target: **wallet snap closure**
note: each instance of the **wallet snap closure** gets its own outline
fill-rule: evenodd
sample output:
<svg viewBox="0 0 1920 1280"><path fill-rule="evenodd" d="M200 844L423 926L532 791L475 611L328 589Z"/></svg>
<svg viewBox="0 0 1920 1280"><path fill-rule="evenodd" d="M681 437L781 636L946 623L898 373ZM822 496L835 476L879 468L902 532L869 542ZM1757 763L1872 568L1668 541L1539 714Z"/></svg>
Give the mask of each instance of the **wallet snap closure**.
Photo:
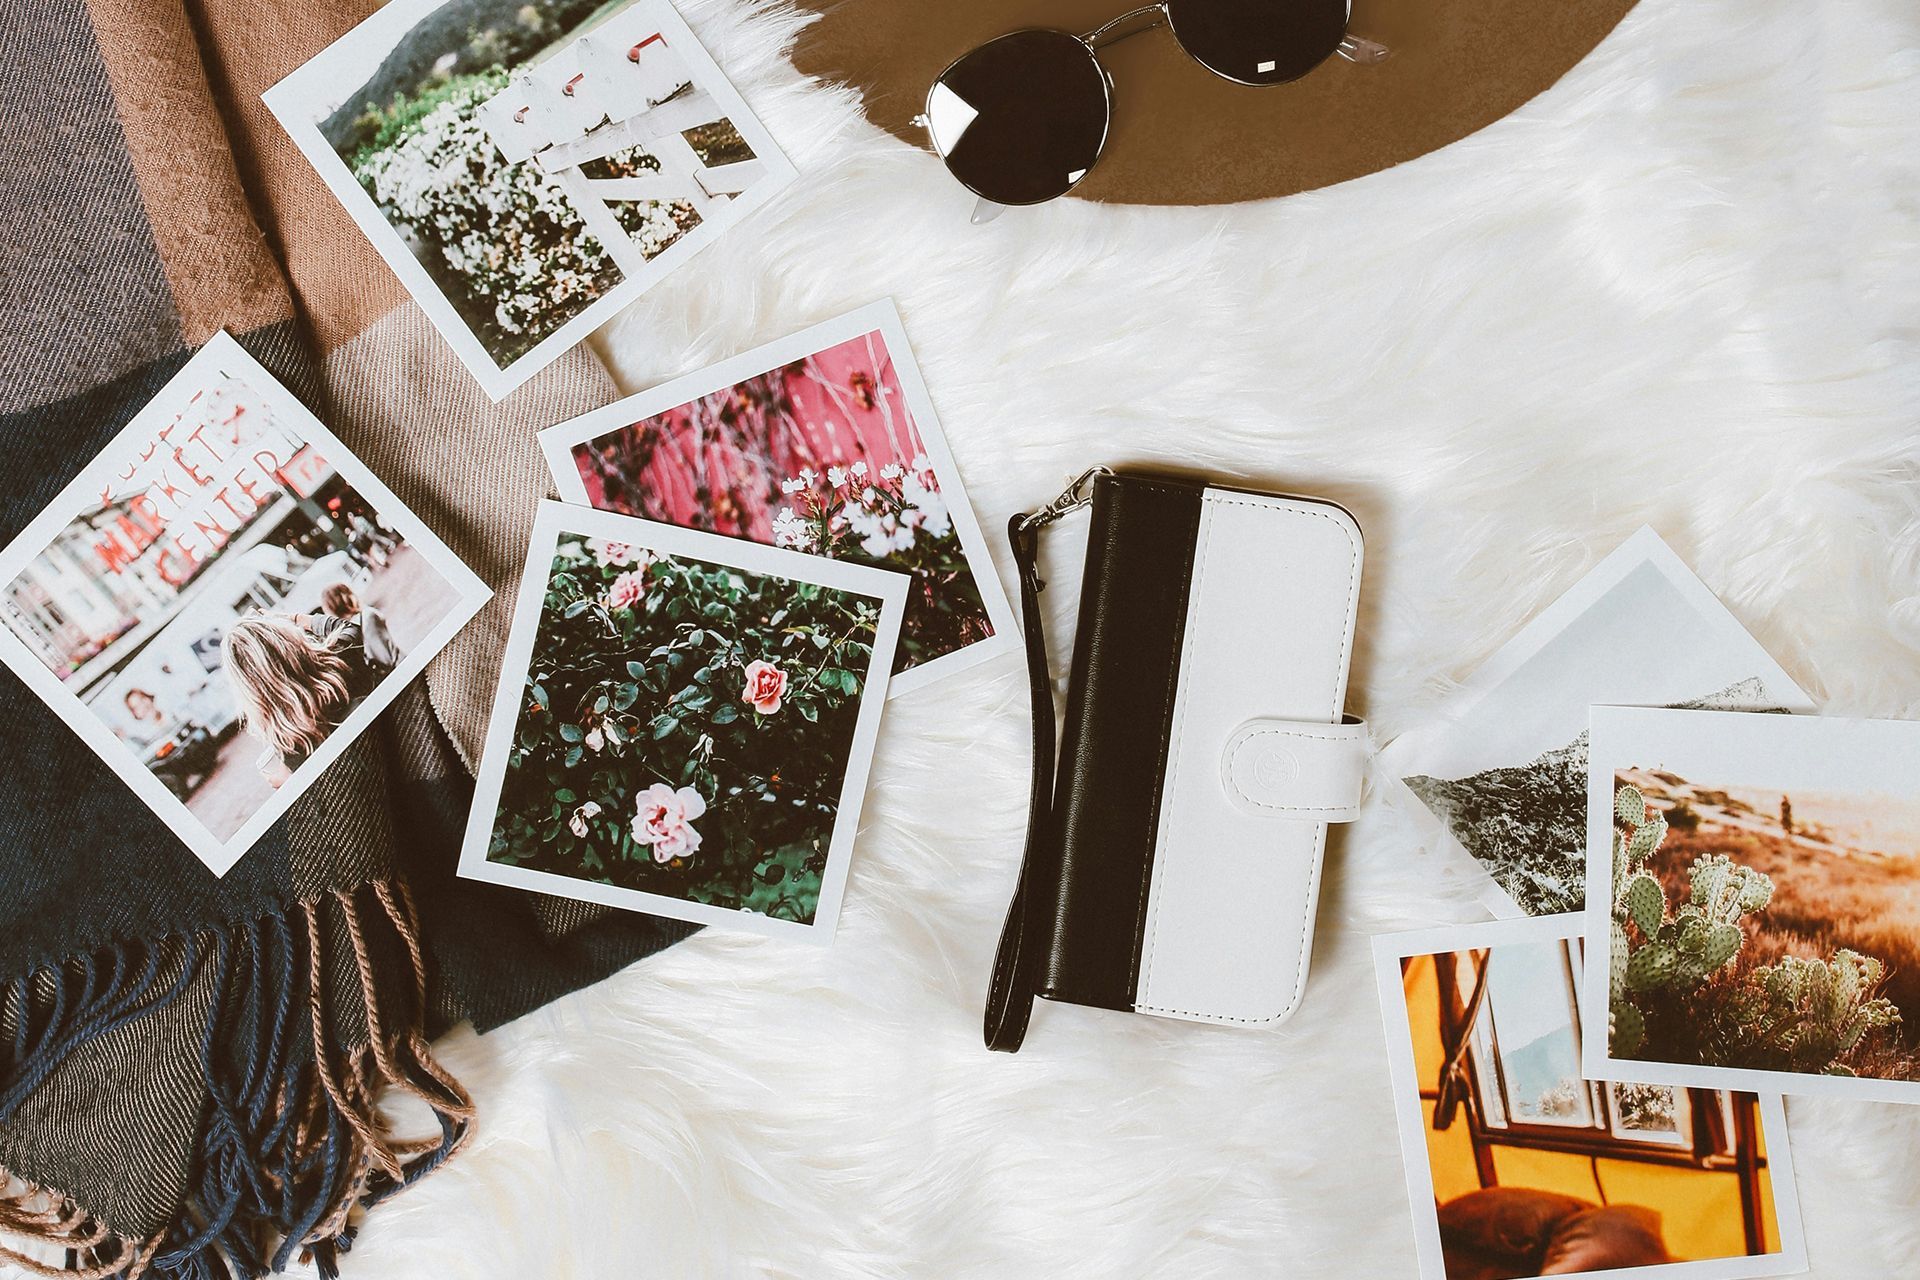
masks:
<svg viewBox="0 0 1920 1280"><path fill-rule="evenodd" d="M1255 719L1244 724L1228 738L1223 763L1223 784L1234 803L1246 810L1270 816L1322 822L1350 822L1359 811L1368 751L1365 723L1349 715L1339 724L1297 722L1275 719Z"/></svg>

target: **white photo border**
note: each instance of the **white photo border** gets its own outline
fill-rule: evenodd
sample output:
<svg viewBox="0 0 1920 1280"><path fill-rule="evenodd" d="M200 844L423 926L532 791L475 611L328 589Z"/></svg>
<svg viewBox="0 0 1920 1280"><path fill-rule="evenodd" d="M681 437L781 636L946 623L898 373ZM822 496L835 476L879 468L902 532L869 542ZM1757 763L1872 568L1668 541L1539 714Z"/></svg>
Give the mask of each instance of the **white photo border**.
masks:
<svg viewBox="0 0 1920 1280"><path fill-rule="evenodd" d="M1641 742L1676 743L1750 756L1794 749L1806 759L1903 761L1907 780L1920 780L1920 722L1817 716L1779 716L1756 713L1596 706L1590 710L1590 738L1585 925L1589 938L1607 938L1611 928L1613 784L1617 769L1631 765L1627 754L1665 746L1641 747ZM1581 983L1582 1070L1594 1078L1913 1104L1920 1104L1920 1082L1613 1058L1608 1033L1610 1000L1608 965L1588 964ZM1745 766L1737 760L1727 767L1737 773ZM1814 783L1812 789L1843 789ZM1762 737L1775 742L1749 745Z"/></svg>
<svg viewBox="0 0 1920 1280"><path fill-rule="evenodd" d="M1540 651L1583 618L1630 575L1642 567L1650 567L1708 623L1727 628L1724 640L1744 639L1752 648L1756 675L1765 683L1771 704L1791 713L1813 711L1815 703L1652 526L1644 525L1535 616L1472 673L1435 709L1435 719L1399 736L1382 751L1381 765L1397 807L1413 823L1425 844L1449 854L1449 860L1480 879L1478 901L1498 918L1523 918L1527 914L1443 822L1414 795L1402 779L1433 766L1421 763L1443 752L1457 722L1491 696Z"/></svg>
<svg viewBox="0 0 1920 1280"><path fill-rule="evenodd" d="M262 95L262 100L355 223L489 397L497 403L577 344L691 257L767 203L798 176L798 170L668 0L633 0L622 12L644 6L656 11L661 28L686 56L696 87L711 95L766 169L762 176L727 204L724 217L707 218L636 272L627 273L616 286L506 367L498 364L329 143L319 130L318 102L338 68L378 64L420 21L451 0L392 0ZM578 198L577 187L568 185L569 195Z"/></svg>
<svg viewBox="0 0 1920 1280"><path fill-rule="evenodd" d="M1372 941L1377 983L1386 1038L1388 1066L1421 1280L1447 1280L1430 1166L1401 967L1403 958L1521 943L1578 939L1581 935L1581 915L1566 913L1375 935ZM1570 1273L1587 1277L1615 1277L1621 1280L1744 1280L1791 1275L1807 1270L1808 1260L1784 1105L1779 1094L1760 1090L1758 1100L1781 1248L1772 1253ZM1715 1088L1751 1088L1716 1083Z"/></svg>
<svg viewBox="0 0 1920 1280"><path fill-rule="evenodd" d="M285 427L310 442L455 591L456 604L316 750L232 836L222 842L141 761L7 626L0 626L0 661L4 661L160 818L216 876L223 876L431 661L492 596L492 591L451 550L268 370L224 331L215 334L0 553L0 586L14 581L69 523L77 510L111 481L124 461L118 451L162 426L221 372L239 379L280 418Z"/></svg>
<svg viewBox="0 0 1920 1280"><path fill-rule="evenodd" d="M539 441L561 498L570 504L587 505L588 495L570 453L576 446L869 333L878 332L884 340L912 416L949 506L969 569L979 589L994 635L894 675L888 696L904 695L1020 646L1020 626L1002 584L893 300L884 298L539 432Z"/></svg>
<svg viewBox="0 0 1920 1280"><path fill-rule="evenodd" d="M596 509L542 500L531 535L457 869L460 877L669 918L826 945L832 943L842 903L907 591L907 578L898 574ZM551 563L562 534L617 540L677 557L850 592L879 600L881 611L842 782L818 904L811 923L782 920L756 913L492 862L487 857L545 597Z"/></svg>

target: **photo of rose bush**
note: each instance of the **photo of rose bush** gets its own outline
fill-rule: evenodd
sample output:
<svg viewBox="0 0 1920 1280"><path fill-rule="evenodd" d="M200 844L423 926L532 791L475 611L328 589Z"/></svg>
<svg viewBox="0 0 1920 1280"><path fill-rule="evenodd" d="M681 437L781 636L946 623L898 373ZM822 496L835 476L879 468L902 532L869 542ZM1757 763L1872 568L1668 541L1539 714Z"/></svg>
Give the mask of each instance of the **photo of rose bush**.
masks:
<svg viewBox="0 0 1920 1280"><path fill-rule="evenodd" d="M857 594L649 552L637 546L575 535L562 536L553 561L487 859L495 862L808 924L816 910L880 612L879 601Z"/></svg>

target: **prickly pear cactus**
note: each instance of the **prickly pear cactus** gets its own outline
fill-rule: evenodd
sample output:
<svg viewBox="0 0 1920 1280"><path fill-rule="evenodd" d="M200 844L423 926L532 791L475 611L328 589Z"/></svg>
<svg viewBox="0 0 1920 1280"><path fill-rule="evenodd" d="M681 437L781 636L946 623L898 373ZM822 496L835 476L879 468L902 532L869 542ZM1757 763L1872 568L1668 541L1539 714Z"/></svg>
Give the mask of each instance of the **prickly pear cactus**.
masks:
<svg viewBox="0 0 1920 1280"><path fill-rule="evenodd" d="M1898 1026L1902 1018L1891 1001L1872 994L1886 974L1883 964L1875 958L1842 948L1827 961L1790 956L1754 971L1752 987L1738 1012L1745 1041L1743 1057L1759 1055L1783 1069L1807 1073L1852 1074L1836 1060L1854 1050L1871 1031Z"/></svg>
<svg viewBox="0 0 1920 1280"><path fill-rule="evenodd" d="M1668 825L1636 786L1622 785L1616 790L1613 851L1614 923L1609 951L1613 1008L1614 1051L1627 1055L1644 1043L1646 1009L1634 998L1693 993L1734 962L1745 939L1739 918L1764 907L1774 891L1771 879L1716 853L1697 860L1690 871L1688 898L1677 906L1669 903L1660 882L1645 866L1664 841Z"/></svg>
<svg viewBox="0 0 1920 1280"><path fill-rule="evenodd" d="M1622 896L1627 918L1637 926L1643 936L1650 938L1657 933L1665 917L1666 901L1659 882L1652 876L1644 872L1638 872L1629 877Z"/></svg>
<svg viewBox="0 0 1920 1280"><path fill-rule="evenodd" d="M1610 971L1610 1047L1616 1055L1634 1057L1656 1039L1665 1051L1670 1036L1687 1041L1703 1063L1851 1075L1845 1060L1877 1032L1900 1025L1898 1007L1877 993L1887 973L1879 959L1841 948L1826 960L1790 956L1740 975L1736 963L1747 940L1745 918L1768 908L1775 891L1772 879L1719 853L1702 855L1690 866L1684 900L1672 903L1647 863L1666 838L1667 824L1636 786L1616 788L1613 852L1613 907L1608 952Z"/></svg>
<svg viewBox="0 0 1920 1280"><path fill-rule="evenodd" d="M1612 1005L1609 1038L1612 1051L1620 1055L1630 1057L1636 1054L1645 1043L1645 1026L1643 1016L1637 1007L1630 1003L1616 1000Z"/></svg>

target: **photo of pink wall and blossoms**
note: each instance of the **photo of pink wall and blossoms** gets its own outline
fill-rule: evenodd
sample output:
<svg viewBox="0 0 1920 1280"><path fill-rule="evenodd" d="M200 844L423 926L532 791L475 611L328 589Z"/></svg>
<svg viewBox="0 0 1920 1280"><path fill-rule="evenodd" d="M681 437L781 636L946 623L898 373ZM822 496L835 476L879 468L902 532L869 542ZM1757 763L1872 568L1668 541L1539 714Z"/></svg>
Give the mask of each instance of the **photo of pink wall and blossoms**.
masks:
<svg viewBox="0 0 1920 1280"><path fill-rule="evenodd" d="M486 860L806 924L816 915L880 613L880 601L865 595L650 551L633 544L567 533L555 548Z"/></svg>
<svg viewBox="0 0 1920 1280"><path fill-rule="evenodd" d="M902 389L885 336L876 329L574 446L571 455L592 507L904 572L913 578L894 668L897 674L992 636L993 627L934 464Z"/></svg>

